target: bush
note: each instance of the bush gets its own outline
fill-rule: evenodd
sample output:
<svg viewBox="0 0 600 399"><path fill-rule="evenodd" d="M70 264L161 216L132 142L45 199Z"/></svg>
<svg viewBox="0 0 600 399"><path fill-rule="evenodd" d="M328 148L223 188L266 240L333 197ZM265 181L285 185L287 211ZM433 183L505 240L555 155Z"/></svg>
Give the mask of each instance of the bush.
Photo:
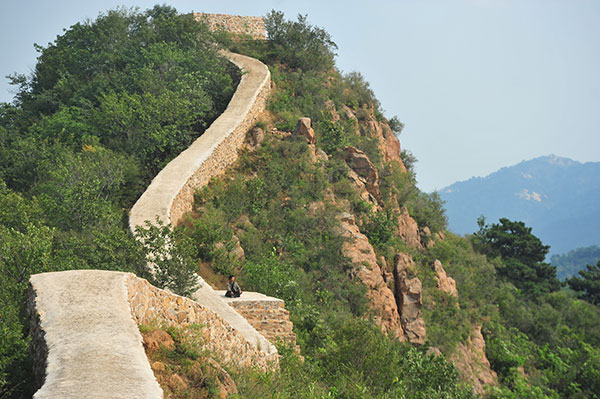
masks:
<svg viewBox="0 0 600 399"><path fill-rule="evenodd" d="M195 265L192 258L194 251L193 241L179 229L172 230L170 224L166 225L157 217L155 225L146 220L145 227L140 226L136 227L136 235L143 244L149 264L149 271L148 276L151 283L161 288L165 288L183 296L190 296L198 287Z"/></svg>
<svg viewBox="0 0 600 399"><path fill-rule="evenodd" d="M265 294L283 299L289 304L300 298L300 294L297 279L297 272L291 265L273 255L260 262L247 261L243 266L243 271L242 280L247 289L261 292Z"/></svg>
<svg viewBox="0 0 600 399"><path fill-rule="evenodd" d="M269 52L272 57L292 68L321 71L333 68L336 45L331 39L330 35L323 29L310 25L307 20L307 16L299 15L297 22L285 20L284 13L272 10L264 19L266 28Z"/></svg>

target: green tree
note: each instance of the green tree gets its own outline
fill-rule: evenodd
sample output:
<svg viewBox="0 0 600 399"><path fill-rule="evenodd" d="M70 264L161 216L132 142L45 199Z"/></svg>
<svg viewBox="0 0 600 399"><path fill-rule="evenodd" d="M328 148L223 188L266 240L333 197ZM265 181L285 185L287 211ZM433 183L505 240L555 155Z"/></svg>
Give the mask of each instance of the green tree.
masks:
<svg viewBox="0 0 600 399"><path fill-rule="evenodd" d="M499 275L509 281L529 295L535 296L542 293L555 291L560 288L560 284L556 277L556 267L544 262L545 257L550 247L543 244L540 239L531 233L532 229L519 221L511 221L506 218L501 218L499 224L486 225L484 217L478 219L479 230L474 236L474 242L477 248L491 258L496 257L501 257L503 262L497 269Z"/></svg>
<svg viewBox="0 0 600 399"><path fill-rule="evenodd" d="M578 275L566 280L570 288L577 292L580 297L593 304L600 304L600 260L595 266L586 265L586 270L579 270Z"/></svg>
<svg viewBox="0 0 600 399"><path fill-rule="evenodd" d="M310 25L307 20L307 16L298 15L298 21L289 21L284 18L284 13L273 10L265 18L265 24L269 49L272 55L284 62L288 67L306 70L314 70L323 71L333 68L336 45L326 31L321 28Z"/></svg>
<svg viewBox="0 0 600 399"><path fill-rule="evenodd" d="M148 278L152 284L162 288L166 288L182 296L190 296L198 287L195 264L192 257L195 252L194 243L181 229L172 229L170 224L165 225L157 216L155 225L146 220L146 227L136 226L136 235L143 244L149 264Z"/></svg>

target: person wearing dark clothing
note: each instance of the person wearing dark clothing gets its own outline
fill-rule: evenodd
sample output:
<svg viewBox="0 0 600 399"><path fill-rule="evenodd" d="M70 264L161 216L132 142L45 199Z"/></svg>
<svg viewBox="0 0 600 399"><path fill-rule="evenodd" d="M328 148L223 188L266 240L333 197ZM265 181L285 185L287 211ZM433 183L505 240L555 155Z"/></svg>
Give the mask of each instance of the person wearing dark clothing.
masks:
<svg viewBox="0 0 600 399"><path fill-rule="evenodd" d="M235 276L231 275L227 284L227 290L225 295L228 297L232 297L236 298L241 296L242 292L241 288L240 287L236 281L235 283Z"/></svg>

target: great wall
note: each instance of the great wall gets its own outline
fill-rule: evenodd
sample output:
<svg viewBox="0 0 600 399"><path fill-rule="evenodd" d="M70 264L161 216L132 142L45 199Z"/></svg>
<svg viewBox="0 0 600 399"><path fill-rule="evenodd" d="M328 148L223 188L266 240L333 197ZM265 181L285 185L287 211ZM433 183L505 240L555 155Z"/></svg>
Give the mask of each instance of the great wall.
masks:
<svg viewBox="0 0 600 399"><path fill-rule="evenodd" d="M188 299L155 287L130 273L90 270L76 270L32 275L27 308L30 313L36 380L40 387L33 398L163 398L163 393L153 374L145 354L138 325L148 323L172 325L200 324L207 350L213 351L225 365L235 359L236 364L266 369L278 366L278 354L273 342L279 339L295 345L293 326L281 300L256 293L245 292L241 298L227 299L198 276L200 288ZM129 227L134 232L136 227L158 218L175 226L192 207L194 192L227 169L235 160L247 133L265 107L271 84L269 69L258 60L237 54L221 52L242 71L241 80L227 108L195 142L167 165L155 178L130 211ZM266 38L263 18L197 13L193 16L215 30L222 29L260 39Z"/></svg>

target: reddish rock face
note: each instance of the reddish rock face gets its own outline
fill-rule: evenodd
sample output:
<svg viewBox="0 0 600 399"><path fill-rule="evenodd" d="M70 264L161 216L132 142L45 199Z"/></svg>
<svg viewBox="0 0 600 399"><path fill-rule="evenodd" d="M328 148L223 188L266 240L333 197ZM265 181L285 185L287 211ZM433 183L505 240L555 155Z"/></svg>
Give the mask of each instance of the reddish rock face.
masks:
<svg viewBox="0 0 600 399"><path fill-rule="evenodd" d="M406 207L402 207L399 215L397 221L398 230L397 231L398 236L410 246L419 249L423 249L420 239L419 227L416 221L410 216Z"/></svg>
<svg viewBox="0 0 600 399"><path fill-rule="evenodd" d="M450 355L449 360L454 362L462 379L468 381L473 385L475 393L482 395L485 391L485 386L494 385L498 385L497 374L491 369L489 361L485 354L485 341L481 332L481 326L476 326L467 341L459 344L453 354Z"/></svg>
<svg viewBox="0 0 600 399"><path fill-rule="evenodd" d="M403 253L398 253L395 258L394 275L394 282L396 298L399 312L401 316L401 323L407 339L414 344L421 345L425 343L426 337L426 328L425 323L422 317L422 285L418 277L410 277L410 270L415 266L411 256Z"/></svg>
<svg viewBox="0 0 600 399"><path fill-rule="evenodd" d="M383 278L383 273L377 262L376 256L374 251L366 236L360 232L358 227L355 223L354 216L348 213L344 213L339 216L340 224L341 234L349 240L343 244L343 252L345 256L349 258L354 265L354 274L367 288L367 296L370 303L370 307L374 314L376 323L381 327L383 331L396 338L402 341L405 341L404 332L400 320L396 300L393 292L388 286Z"/></svg>
<svg viewBox="0 0 600 399"><path fill-rule="evenodd" d="M359 177L363 179L367 190L380 204L382 199L378 184L378 173L376 168L364 152L353 147L345 147L345 160L348 165Z"/></svg>
<svg viewBox="0 0 600 399"><path fill-rule="evenodd" d="M458 298L458 294L455 280L447 275L445 271L441 262L437 258L434 262L434 267L436 274L437 285L438 289L451 295Z"/></svg>
<svg viewBox="0 0 600 399"><path fill-rule="evenodd" d="M369 106L370 107L364 106L361 111L364 116L364 122L367 127L367 131L370 136L377 139L379 151L382 155L384 162L397 161L401 166L402 170L407 171L400 156L401 148L400 142L387 123L378 121L375 115L375 110L373 105Z"/></svg>
<svg viewBox="0 0 600 399"><path fill-rule="evenodd" d="M315 144L315 135L314 131L311 127L311 119L306 117L300 118L297 124L295 131L296 136L297 135L305 136L309 144Z"/></svg>

